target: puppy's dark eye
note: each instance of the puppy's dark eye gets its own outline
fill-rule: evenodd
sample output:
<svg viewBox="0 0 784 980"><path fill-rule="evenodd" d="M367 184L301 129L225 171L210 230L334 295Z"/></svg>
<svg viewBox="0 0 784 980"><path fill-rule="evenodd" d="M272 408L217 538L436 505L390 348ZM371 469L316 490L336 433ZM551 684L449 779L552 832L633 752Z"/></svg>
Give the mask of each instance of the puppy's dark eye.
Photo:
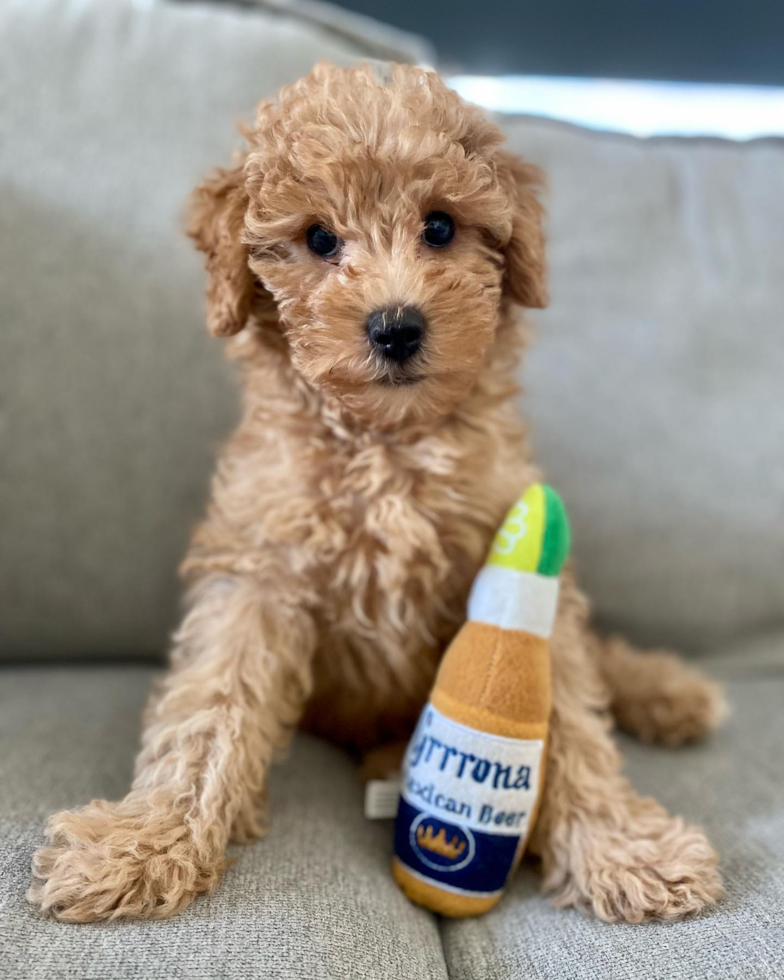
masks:
<svg viewBox="0 0 784 980"><path fill-rule="evenodd" d="M339 251L341 243L335 234L319 224L315 224L309 227L306 234L308 246L312 252L324 258L334 257Z"/></svg>
<svg viewBox="0 0 784 980"><path fill-rule="evenodd" d="M453 219L447 213L435 211L427 214L424 220L423 240L431 247L438 248L446 246L454 238L455 228Z"/></svg>

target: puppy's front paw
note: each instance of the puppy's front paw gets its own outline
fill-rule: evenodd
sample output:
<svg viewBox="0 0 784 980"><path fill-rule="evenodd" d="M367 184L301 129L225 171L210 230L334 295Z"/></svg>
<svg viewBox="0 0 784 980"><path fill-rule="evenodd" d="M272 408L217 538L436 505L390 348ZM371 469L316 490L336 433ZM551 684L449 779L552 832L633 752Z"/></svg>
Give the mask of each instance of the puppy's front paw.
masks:
<svg viewBox="0 0 784 980"><path fill-rule="evenodd" d="M561 842L565 850L551 857L544 885L556 906L579 906L587 908L604 921L637 923L647 920L671 920L697 913L718 901L724 892L718 869L718 854L698 828L661 812L622 832L602 824L581 823Z"/></svg>
<svg viewBox="0 0 784 980"><path fill-rule="evenodd" d="M120 917L157 918L173 915L186 907L195 895L213 888L222 869L222 861L206 860L194 843L189 829L174 809L152 810L139 801L114 803L97 800L78 811L63 811L50 818L46 830L52 846L39 849L33 857L33 873L39 879L28 890L28 899L64 921L82 922Z"/></svg>

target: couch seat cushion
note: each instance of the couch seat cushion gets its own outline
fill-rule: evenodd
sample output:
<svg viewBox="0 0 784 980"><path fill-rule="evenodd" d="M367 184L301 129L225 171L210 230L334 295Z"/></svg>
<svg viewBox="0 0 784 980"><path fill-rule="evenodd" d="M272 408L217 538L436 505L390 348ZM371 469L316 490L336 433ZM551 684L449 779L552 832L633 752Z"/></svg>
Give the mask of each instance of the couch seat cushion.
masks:
<svg viewBox="0 0 784 980"><path fill-rule="evenodd" d="M784 635L778 634L725 651L707 664L712 673L727 680L732 713L724 727L708 742L678 750L644 746L624 737L623 746L630 778L641 792L655 796L671 810L704 827L720 853L727 894L716 910L688 922L608 925L575 911L554 910L538 893L538 880L529 868L522 871L497 909L481 919L444 923L441 931L451 980L530 978L534 980L747 980L779 980L784 974L784 767L781 747L784 742Z"/></svg>
<svg viewBox="0 0 784 980"><path fill-rule="evenodd" d="M232 850L236 860L213 895L198 898L184 914L169 920L76 926L45 918L24 900L32 851L42 841L41 828L49 812L100 797L119 798L129 782L138 735L138 717L152 673L143 667L5 668L0 673L0 974L18 980L119 980L141 976L148 980L273 977L277 980L524 980L735 980L779 980L784 974L784 789L780 747L784 738L784 634L779 634L711 659L711 670L727 677L733 713L723 730L705 744L674 751L623 742L631 778L641 791L654 794L672 809L705 826L721 854L728 895L714 912L689 922L636 926L608 925L571 910L554 911L538 893L539 879L534 867L524 866L499 907L483 919L443 922L409 904L393 884L389 870L391 824L363 819L362 796L352 761L335 748L305 736L298 738L289 759L272 774L272 824L267 839Z"/></svg>
<svg viewBox="0 0 784 980"><path fill-rule="evenodd" d="M446 975L437 923L431 915L409 904L392 880L389 868L391 838L388 824L364 820L361 789L352 761L338 750L306 736L298 740L289 761L274 773L271 828L266 840L232 849L236 860L213 895L200 897L186 912L170 920L72 925L45 918L25 900L32 850L42 842L41 828L49 812L89 801L93 797L119 798L129 782L138 736L139 715L152 674L142 667L108 666L104 668L0 669L0 976L9 980L137 980L274 978L278 980L443 980Z"/></svg>

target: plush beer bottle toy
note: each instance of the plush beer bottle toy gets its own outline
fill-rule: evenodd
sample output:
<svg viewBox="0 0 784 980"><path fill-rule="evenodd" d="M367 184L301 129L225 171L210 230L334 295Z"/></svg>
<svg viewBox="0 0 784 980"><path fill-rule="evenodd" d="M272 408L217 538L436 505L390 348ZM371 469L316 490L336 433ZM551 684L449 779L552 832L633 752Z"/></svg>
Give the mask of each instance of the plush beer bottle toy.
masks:
<svg viewBox="0 0 784 980"><path fill-rule="evenodd" d="M534 821L541 794L550 705L550 638L557 605L560 572L569 548L569 527L563 504L552 488L538 484L529 487L507 515L469 597L467 620L444 655L432 692L405 755L395 833L394 877L411 900L441 914L460 917L483 914L499 901L506 883L521 858Z"/></svg>

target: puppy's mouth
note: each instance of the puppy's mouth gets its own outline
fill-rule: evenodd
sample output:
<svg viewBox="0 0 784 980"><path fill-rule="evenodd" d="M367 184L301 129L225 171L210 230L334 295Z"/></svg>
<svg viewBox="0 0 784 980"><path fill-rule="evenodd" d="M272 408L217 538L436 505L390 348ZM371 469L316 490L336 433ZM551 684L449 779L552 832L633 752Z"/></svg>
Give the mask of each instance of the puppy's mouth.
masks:
<svg viewBox="0 0 784 980"><path fill-rule="evenodd" d="M377 387L392 388L400 388L413 387L422 382L426 379L425 366L421 357L414 357L403 363L396 363L387 359L374 358L374 367L372 381Z"/></svg>
<svg viewBox="0 0 784 980"><path fill-rule="evenodd" d="M387 374L375 380L377 385L394 388L399 387L411 387L425 380L425 375L420 374L401 373L397 374Z"/></svg>

